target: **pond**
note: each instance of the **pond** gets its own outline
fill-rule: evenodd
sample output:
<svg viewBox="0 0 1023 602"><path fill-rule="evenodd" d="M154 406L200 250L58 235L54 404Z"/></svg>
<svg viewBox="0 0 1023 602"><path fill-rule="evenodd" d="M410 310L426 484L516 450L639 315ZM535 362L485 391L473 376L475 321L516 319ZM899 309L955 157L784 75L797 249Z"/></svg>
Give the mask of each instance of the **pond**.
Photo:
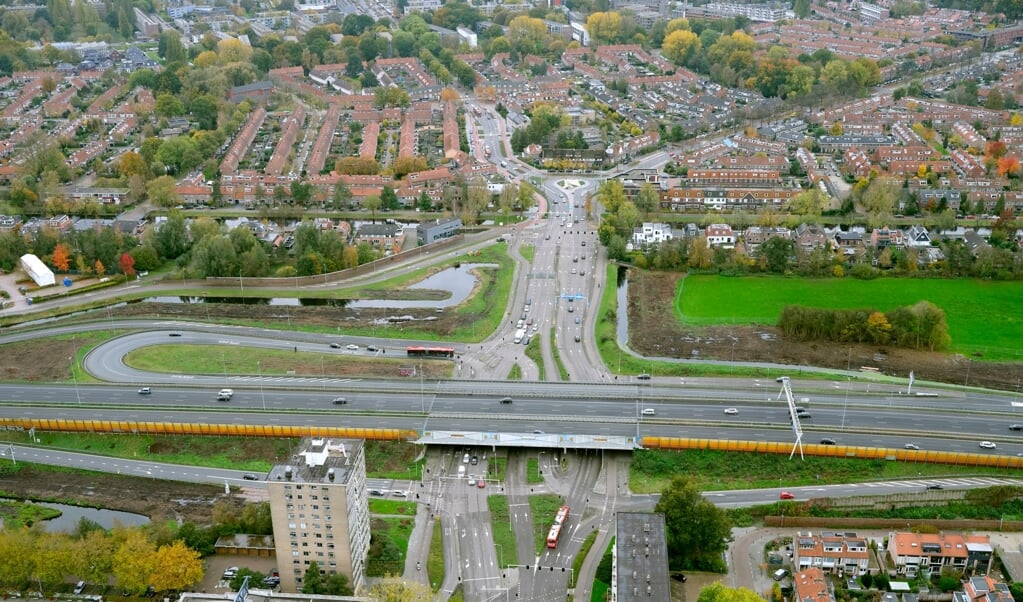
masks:
<svg viewBox="0 0 1023 602"><path fill-rule="evenodd" d="M453 307L463 302L472 292L478 281L471 271L477 268L498 268L498 264L484 264L474 263L448 268L408 287L413 290L436 290L449 292L450 296L442 300L357 299L297 298L234 297L166 296L149 297L143 301L176 304L224 303L251 305L287 306L324 306L355 309L366 308L397 309L427 308L431 309Z"/></svg>
<svg viewBox="0 0 1023 602"><path fill-rule="evenodd" d="M57 503L43 502L32 502L38 505L59 510L62 514L58 518L38 523L48 532L73 532L77 527L79 519L86 518L95 522L105 529L109 529L115 526L115 523L124 526L134 526L147 524L150 522L148 517L132 513L112 510L89 508Z"/></svg>

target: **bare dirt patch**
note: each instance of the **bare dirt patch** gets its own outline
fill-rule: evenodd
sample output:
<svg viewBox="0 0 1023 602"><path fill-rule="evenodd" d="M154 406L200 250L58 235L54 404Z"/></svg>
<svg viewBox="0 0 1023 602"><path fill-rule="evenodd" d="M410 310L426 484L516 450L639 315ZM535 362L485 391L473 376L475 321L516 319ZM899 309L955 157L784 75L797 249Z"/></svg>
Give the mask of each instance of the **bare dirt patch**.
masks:
<svg viewBox="0 0 1023 602"><path fill-rule="evenodd" d="M629 345L633 350L646 356L745 362L767 362L792 365L806 365L855 370L864 366L875 367L884 373L905 377L913 370L916 379L1018 391L1023 375L1023 364L981 361L959 355L845 343L809 342L795 342L784 339L778 329L772 325L693 327L679 325L674 314L673 301L677 283L683 274L629 270L629 297L628 301ZM649 300L663 300L653 304Z"/></svg>

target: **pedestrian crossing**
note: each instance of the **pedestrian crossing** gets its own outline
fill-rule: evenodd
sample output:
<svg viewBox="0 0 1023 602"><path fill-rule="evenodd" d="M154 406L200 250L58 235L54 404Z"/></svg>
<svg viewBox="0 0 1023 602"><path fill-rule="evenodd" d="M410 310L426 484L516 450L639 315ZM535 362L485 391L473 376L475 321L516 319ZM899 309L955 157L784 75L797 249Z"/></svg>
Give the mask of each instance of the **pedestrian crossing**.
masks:
<svg viewBox="0 0 1023 602"><path fill-rule="evenodd" d="M880 489L913 486L939 485L944 488L972 488L999 485L1023 485L1023 480L994 477L959 477L955 478L939 478L860 483L859 485L863 487Z"/></svg>

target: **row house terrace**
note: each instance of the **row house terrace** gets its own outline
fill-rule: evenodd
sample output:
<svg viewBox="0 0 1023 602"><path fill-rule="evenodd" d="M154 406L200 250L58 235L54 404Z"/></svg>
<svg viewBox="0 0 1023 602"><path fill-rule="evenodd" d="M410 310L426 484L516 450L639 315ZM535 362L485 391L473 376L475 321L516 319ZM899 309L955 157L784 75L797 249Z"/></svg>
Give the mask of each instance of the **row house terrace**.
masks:
<svg viewBox="0 0 1023 602"><path fill-rule="evenodd" d="M660 208L675 211L739 210L754 211L767 207L780 208L801 190L794 188L765 188L761 189L735 188L724 189L716 188L672 188L661 192L660 199Z"/></svg>
<svg viewBox="0 0 1023 602"><path fill-rule="evenodd" d="M793 575L793 587L795 591L794 599L800 602L836 602L829 582L820 568L812 567L798 572Z"/></svg>
<svg viewBox="0 0 1023 602"><path fill-rule="evenodd" d="M743 170L721 169L689 169L686 179L687 183L692 186L726 186L765 187L778 186L783 182L777 169L769 170Z"/></svg>
<svg viewBox="0 0 1023 602"><path fill-rule="evenodd" d="M793 547L793 563L798 571L816 567L826 573L835 573L852 576L857 576L868 570L870 554L867 539L854 533L826 532L812 533L814 532L799 532L794 538Z"/></svg>
<svg viewBox="0 0 1023 602"><path fill-rule="evenodd" d="M975 107L971 107L923 99L904 97L899 101L898 105L914 112L916 118L920 120L930 120L936 125L963 121L971 123L980 122L986 125L995 125L1009 122L1009 111L997 111Z"/></svg>
<svg viewBox="0 0 1023 602"><path fill-rule="evenodd" d="M938 160L906 160L890 161L887 166L888 173L892 175L903 175L918 174L921 166L925 166L927 172L935 173L940 175L951 174L954 170L952 162L945 159Z"/></svg>
<svg viewBox="0 0 1023 602"><path fill-rule="evenodd" d="M858 149L847 149L843 155L845 169L851 174L859 178L864 178L869 175L873 164L865 151Z"/></svg>
<svg viewBox="0 0 1023 602"><path fill-rule="evenodd" d="M975 534L971 535L954 532L924 533L900 532L891 532L888 538L888 546L886 551L890 565L895 567L899 575L904 575L911 578L922 572L939 572L946 567L962 571L969 569L982 573L989 573L993 556L993 549L988 535Z"/></svg>
<svg viewBox="0 0 1023 602"><path fill-rule="evenodd" d="M901 121L892 125L891 129L891 133L894 138L903 145L916 147L927 146L926 141L909 125Z"/></svg>
<svg viewBox="0 0 1023 602"><path fill-rule="evenodd" d="M960 174L972 178L978 178L983 177L986 173L985 167L978 158L960 149L953 149L949 151L949 157L956 167Z"/></svg>
<svg viewBox="0 0 1023 602"><path fill-rule="evenodd" d="M996 581L987 575L972 576L964 582L962 590L953 592L952 602L1015 602L1008 585L1004 583Z"/></svg>
<svg viewBox="0 0 1023 602"><path fill-rule="evenodd" d="M895 161L928 161L938 159L942 156L936 150L929 146L925 145L908 145L906 146L889 146L878 148L875 152L876 161L883 166L887 167L888 163Z"/></svg>
<svg viewBox="0 0 1023 602"><path fill-rule="evenodd" d="M787 146L783 143L773 142L757 138L753 138L743 135L737 135L730 138L731 143L738 149L751 153L765 153L769 155L776 155L780 156L785 154L787 150Z"/></svg>
<svg viewBox="0 0 1023 602"><path fill-rule="evenodd" d="M952 132L956 135L969 147L983 151L987 141L972 125L961 122L957 122L952 127Z"/></svg>

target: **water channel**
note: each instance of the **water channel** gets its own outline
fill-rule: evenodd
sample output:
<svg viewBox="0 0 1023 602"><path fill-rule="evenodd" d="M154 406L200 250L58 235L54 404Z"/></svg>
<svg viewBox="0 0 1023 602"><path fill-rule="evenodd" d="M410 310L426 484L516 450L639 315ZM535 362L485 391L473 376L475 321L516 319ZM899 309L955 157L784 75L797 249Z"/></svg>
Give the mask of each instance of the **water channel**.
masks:
<svg viewBox="0 0 1023 602"><path fill-rule="evenodd" d="M148 516L113 510L90 508L57 503L43 502L31 502L38 505L59 510L63 514L56 518L38 523L48 532L74 532L80 519L85 518L95 522L105 529L109 529L118 524L124 526L136 526L150 523Z"/></svg>

